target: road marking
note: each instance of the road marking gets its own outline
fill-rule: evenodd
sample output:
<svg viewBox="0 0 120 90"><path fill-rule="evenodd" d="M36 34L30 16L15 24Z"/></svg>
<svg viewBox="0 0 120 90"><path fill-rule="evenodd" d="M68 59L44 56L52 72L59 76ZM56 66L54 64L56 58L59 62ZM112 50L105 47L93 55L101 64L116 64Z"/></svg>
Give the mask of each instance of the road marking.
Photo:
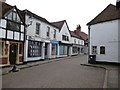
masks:
<svg viewBox="0 0 120 90"><path fill-rule="evenodd" d="M103 87L104 89L108 87L108 84L107 86L108 83L107 84L108 81L108 70L106 69L104 82Z"/></svg>

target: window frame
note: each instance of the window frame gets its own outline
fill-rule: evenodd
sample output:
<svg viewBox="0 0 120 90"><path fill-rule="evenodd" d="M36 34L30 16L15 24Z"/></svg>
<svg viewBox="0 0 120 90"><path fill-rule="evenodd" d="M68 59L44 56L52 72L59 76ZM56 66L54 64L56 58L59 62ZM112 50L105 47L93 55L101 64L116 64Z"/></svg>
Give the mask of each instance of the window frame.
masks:
<svg viewBox="0 0 120 90"><path fill-rule="evenodd" d="M100 46L100 54L104 55L106 52L105 46Z"/></svg>
<svg viewBox="0 0 120 90"><path fill-rule="evenodd" d="M96 55L97 53L97 46L92 46L92 54Z"/></svg>
<svg viewBox="0 0 120 90"><path fill-rule="evenodd" d="M36 34L39 35L40 33L40 28L41 24L37 22L36 25Z"/></svg>
<svg viewBox="0 0 120 90"><path fill-rule="evenodd" d="M49 37L50 37L50 28L51 27L47 26L46 36Z"/></svg>

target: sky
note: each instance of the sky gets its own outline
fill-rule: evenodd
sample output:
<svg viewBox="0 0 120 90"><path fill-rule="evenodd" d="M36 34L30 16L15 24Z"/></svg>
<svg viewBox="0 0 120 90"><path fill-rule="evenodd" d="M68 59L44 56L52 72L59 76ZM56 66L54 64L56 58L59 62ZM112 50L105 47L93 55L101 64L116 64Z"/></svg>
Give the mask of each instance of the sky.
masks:
<svg viewBox="0 0 120 90"><path fill-rule="evenodd" d="M116 4L116 0L6 0L6 4L7 3L13 6L15 5L21 10L27 9L36 14L46 19L50 22L54 22L64 20L66 20L70 30L72 31L76 29L77 25L80 24L81 26L81 30L86 33L88 34L88 27L85 25L94 18L110 4L110 3L115 5Z"/></svg>

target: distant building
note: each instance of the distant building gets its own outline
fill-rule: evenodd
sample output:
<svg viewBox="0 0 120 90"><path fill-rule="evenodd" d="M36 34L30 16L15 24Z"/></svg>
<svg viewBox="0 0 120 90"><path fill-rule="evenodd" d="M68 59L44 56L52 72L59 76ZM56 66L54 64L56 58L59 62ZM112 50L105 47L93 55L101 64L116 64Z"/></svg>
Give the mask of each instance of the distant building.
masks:
<svg viewBox="0 0 120 90"><path fill-rule="evenodd" d="M87 54L88 52L87 52L88 50L87 51L88 47L87 44L84 43L87 41L88 38L88 35L85 33L84 32L81 32L81 26L79 25L77 26L76 30L73 31L71 31L71 39L72 39L73 46L72 47L74 48L72 50L73 50L73 56L75 54L78 53L78 54ZM74 51L76 51L76 53L74 53ZM77 49L75 50L75 49ZM77 51L76 51L77 50Z"/></svg>
<svg viewBox="0 0 120 90"><path fill-rule="evenodd" d="M71 42L71 36L69 28L67 24L66 20L61 20L63 21L53 22L52 24L57 27L59 28L59 34L60 32L59 37L59 57L71 56L72 43Z"/></svg>
<svg viewBox="0 0 120 90"><path fill-rule="evenodd" d="M108 5L103 11L87 24L89 29L89 56L90 54L89 58L89 62L99 61L100 62L107 62L120 63L120 47L119 49L120 41L120 1L118 0L119 2L116 3L116 6L111 4ZM96 60L95 58L96 55ZM91 56L92 55L94 56Z"/></svg>

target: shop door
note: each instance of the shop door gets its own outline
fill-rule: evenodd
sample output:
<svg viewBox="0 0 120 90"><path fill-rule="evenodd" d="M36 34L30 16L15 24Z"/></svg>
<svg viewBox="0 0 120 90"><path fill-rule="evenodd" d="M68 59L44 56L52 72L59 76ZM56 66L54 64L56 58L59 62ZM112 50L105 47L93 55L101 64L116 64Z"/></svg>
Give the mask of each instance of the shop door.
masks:
<svg viewBox="0 0 120 90"><path fill-rule="evenodd" d="M10 47L9 58L10 64L14 64L12 65L16 64L17 51L17 45L15 44L11 44Z"/></svg>

